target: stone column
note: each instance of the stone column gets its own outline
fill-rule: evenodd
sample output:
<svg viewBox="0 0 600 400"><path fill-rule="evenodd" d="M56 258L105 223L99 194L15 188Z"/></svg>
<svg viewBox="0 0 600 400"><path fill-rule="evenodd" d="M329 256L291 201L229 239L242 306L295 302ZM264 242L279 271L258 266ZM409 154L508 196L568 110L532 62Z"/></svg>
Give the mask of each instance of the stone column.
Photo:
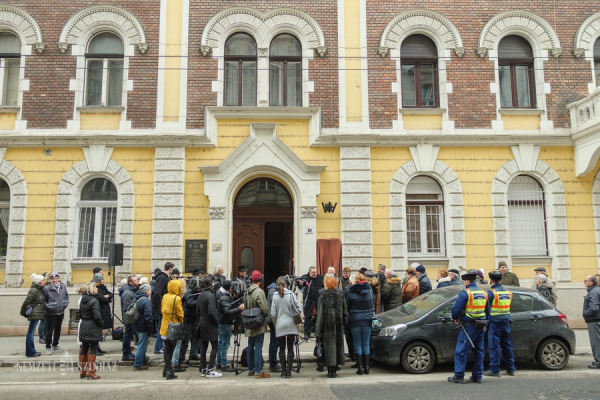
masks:
<svg viewBox="0 0 600 400"><path fill-rule="evenodd" d="M364 267L368 269L373 269L372 222L370 147L342 147L340 151L341 167L341 202L342 224L342 264L356 270Z"/></svg>

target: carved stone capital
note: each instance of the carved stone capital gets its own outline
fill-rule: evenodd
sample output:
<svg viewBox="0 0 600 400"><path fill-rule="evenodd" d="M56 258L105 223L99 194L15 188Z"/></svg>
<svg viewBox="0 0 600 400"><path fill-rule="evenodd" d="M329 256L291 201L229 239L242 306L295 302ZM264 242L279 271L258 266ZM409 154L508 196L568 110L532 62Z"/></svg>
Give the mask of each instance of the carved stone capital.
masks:
<svg viewBox="0 0 600 400"><path fill-rule="evenodd" d="M268 57L268 48L258 48L258 56L262 58L264 58Z"/></svg>
<svg viewBox="0 0 600 400"><path fill-rule="evenodd" d="M455 47L454 50L457 56L461 58L462 58L465 52L465 47Z"/></svg>
<svg viewBox="0 0 600 400"><path fill-rule="evenodd" d="M46 44L41 42L36 42L35 44L34 42L34 46L38 52L38 53L42 54L46 47Z"/></svg>
<svg viewBox="0 0 600 400"><path fill-rule="evenodd" d="M318 210L317 206L302 206L301 209L301 217L304 218L316 218Z"/></svg>
<svg viewBox="0 0 600 400"><path fill-rule="evenodd" d="M64 54L67 50L69 46L69 44L65 42L58 42L57 45L61 53Z"/></svg>
<svg viewBox="0 0 600 400"><path fill-rule="evenodd" d="M200 48L200 52L201 52L203 56L207 56L211 50L211 47L207 45L201 45Z"/></svg>
<svg viewBox="0 0 600 400"><path fill-rule="evenodd" d="M577 58L579 58L584 55L585 51L585 49L583 48L574 48L573 51L573 55Z"/></svg>
<svg viewBox="0 0 600 400"><path fill-rule="evenodd" d="M224 207L210 207L208 208L209 218L212 219L223 219L225 218L226 208Z"/></svg>
<svg viewBox="0 0 600 400"><path fill-rule="evenodd" d="M138 43L137 45L139 50L141 54L145 54L147 51L149 47L150 46L146 43Z"/></svg>
<svg viewBox="0 0 600 400"><path fill-rule="evenodd" d="M555 47L550 50L552 54L555 58L558 58L562 53L562 48L558 47Z"/></svg>
<svg viewBox="0 0 600 400"><path fill-rule="evenodd" d="M326 47L328 46L318 46L317 45L316 50L320 57L324 57L328 48Z"/></svg>
<svg viewBox="0 0 600 400"><path fill-rule="evenodd" d="M487 53L488 49L487 47L478 47L476 50L477 53L479 57L485 57L486 53Z"/></svg>
<svg viewBox="0 0 600 400"><path fill-rule="evenodd" d="M378 47L378 52L380 56L380 57L384 57L388 54L389 50L389 47L385 46L382 46Z"/></svg>

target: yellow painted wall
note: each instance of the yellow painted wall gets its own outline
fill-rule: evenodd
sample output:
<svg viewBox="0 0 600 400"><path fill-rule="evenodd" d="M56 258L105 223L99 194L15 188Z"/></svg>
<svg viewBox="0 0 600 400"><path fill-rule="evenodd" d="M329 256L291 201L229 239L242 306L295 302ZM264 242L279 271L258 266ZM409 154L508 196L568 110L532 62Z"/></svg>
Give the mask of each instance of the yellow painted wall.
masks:
<svg viewBox="0 0 600 400"><path fill-rule="evenodd" d="M168 0L167 5L165 55L166 53L164 79L164 94L163 121L168 122L179 122L180 94L181 60L182 52L182 36L183 0Z"/></svg>
<svg viewBox="0 0 600 400"><path fill-rule="evenodd" d="M0 130L13 130L14 128L17 114L15 113L0 113Z"/></svg>
<svg viewBox="0 0 600 400"><path fill-rule="evenodd" d="M121 112L117 113L86 113L80 115L80 130L117 130L120 128Z"/></svg>
<svg viewBox="0 0 600 400"><path fill-rule="evenodd" d="M360 37L361 33L360 14L360 0L346 0L344 4L344 28L345 54L341 54L345 59L345 70L346 110L346 120L349 122L362 122L362 111L361 62L361 50Z"/></svg>
<svg viewBox="0 0 600 400"><path fill-rule="evenodd" d="M120 164L127 170L133 182L135 194L135 200L133 234L132 273L139 273L149 277L152 270L151 265L152 243L152 228L154 193L154 182L155 148L115 148L111 159Z"/></svg>
<svg viewBox="0 0 600 400"><path fill-rule="evenodd" d="M540 115L502 115L501 118L504 125L504 129L509 130L540 130Z"/></svg>
<svg viewBox="0 0 600 400"><path fill-rule="evenodd" d="M442 115L403 115L402 120L404 125L404 129L411 130L442 129Z"/></svg>

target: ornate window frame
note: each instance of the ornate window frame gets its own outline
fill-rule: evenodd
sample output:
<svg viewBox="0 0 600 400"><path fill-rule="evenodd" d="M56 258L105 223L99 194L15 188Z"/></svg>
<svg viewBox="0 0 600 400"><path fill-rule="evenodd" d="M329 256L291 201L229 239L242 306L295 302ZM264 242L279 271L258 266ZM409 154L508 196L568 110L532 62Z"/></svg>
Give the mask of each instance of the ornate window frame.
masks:
<svg viewBox="0 0 600 400"><path fill-rule="evenodd" d="M512 147L515 159L504 164L498 171L492 183L492 209L496 266L499 261L512 260L512 265L536 265L545 264L552 267L552 276L558 281L569 282L571 278L567 225L565 195L563 183L556 171L544 161L538 160L540 147L526 144ZM546 202L546 220L548 257L520 258L511 256L507 194L508 186L512 179L519 175L527 175L536 179L543 188Z"/></svg>
<svg viewBox="0 0 600 400"><path fill-rule="evenodd" d="M594 215L594 222L596 242L597 256L597 268L600 273L600 172L599 170L594 179L592 190L592 195Z"/></svg>
<svg viewBox="0 0 600 400"><path fill-rule="evenodd" d="M412 35L419 34L426 36L435 43L438 53L438 74L439 108L442 112L442 130L454 130L454 121L449 120L448 103L448 94L452 94L452 83L447 80L446 66L451 60L452 50L459 57L463 57L465 49L459 32L456 26L443 15L430 10L416 9L399 14L390 21L383 32L378 49L380 56L384 57L389 54L396 62L397 79L392 86L392 91L397 94L398 114L397 129L403 129L402 116L401 69L400 50L403 40Z"/></svg>
<svg viewBox="0 0 600 400"><path fill-rule="evenodd" d="M400 167L395 174L390 184L390 229L391 265L394 270L403 271L409 266L409 256L406 244L406 192L408 184L413 178L420 175L430 177L436 180L443 192L444 206L446 249L446 256L449 268L466 267L466 257L464 224L463 193L461 184L456 174L448 165L436 160L439 148L431 145L419 145L410 148L414 158ZM438 256L429 258L422 257L418 260L434 260L443 258Z"/></svg>
<svg viewBox="0 0 600 400"><path fill-rule="evenodd" d="M113 111L121 113L120 129L131 129L131 122L126 120L127 114L127 102L128 92L133 91L133 81L128 79L129 63L129 58L136 55L135 47L144 55L148 48L144 31L142 26L135 16L116 6L92 6L77 13L67 22L62 31L57 45L62 54L66 52L70 44L72 56L76 57L76 65L75 78L70 80L70 90L75 92L73 119L67 122L68 129L80 130L80 114L84 106L86 61L85 56L86 50L90 40L97 34L103 32L110 32L120 37L124 44L123 89L122 107L116 107Z"/></svg>
<svg viewBox="0 0 600 400"><path fill-rule="evenodd" d="M576 58L580 58L583 56L585 59L590 61L591 65L592 80L588 85L588 90L590 94L596 90L600 82L596 82L596 78L594 60L594 45L597 39L600 38L600 11L585 20L578 29L575 36L573 49L573 53Z"/></svg>
<svg viewBox="0 0 600 400"><path fill-rule="evenodd" d="M200 50L205 57L211 51L213 58L217 58L218 66L217 80L212 82L212 91L217 93L217 106L223 106L224 76L224 49L227 38L236 32L244 32L252 36L256 41L258 50L257 101L257 106L269 106L269 50L271 41L279 34L288 33L297 37L302 46L302 57L303 107L309 107L309 93L314 91L314 82L309 80L309 61L314 58L315 50L322 58L325 54L327 49L323 32L317 22L308 15L300 11L290 8L282 8L263 13L247 7L233 7L217 14L207 23L202 35Z"/></svg>
<svg viewBox="0 0 600 400"><path fill-rule="evenodd" d="M81 190L85 184L92 179L97 177L107 179L114 183L118 192L118 201L116 243L124 243L123 266L116 267L116 274L125 275L132 271L132 253L134 206L134 185L131 177L125 168L118 163L110 159L113 148L100 145L93 145L83 148L85 160L78 163L68 170L61 180L58 187L54 252L54 271L65 274L70 283L73 268L74 248L75 229L77 224L77 204ZM88 269L90 263L84 263Z"/></svg>
<svg viewBox="0 0 600 400"><path fill-rule="evenodd" d="M4 159L7 148L0 148L0 179L4 180L10 187L10 199L9 234L7 246L7 255L5 261L5 287L21 287L23 280L23 262L25 238L26 218L28 195L26 182L20 170L12 163Z"/></svg>
<svg viewBox="0 0 600 400"><path fill-rule="evenodd" d="M482 58L488 55L488 59L494 63L494 83L490 85L491 93L496 94L497 112L497 119L492 121L492 129L504 130L502 118L499 84L498 47L501 39L509 35L517 35L522 37L530 43L534 56L534 70L536 106L531 112L537 116L536 110L541 110L540 130L548 130L553 129L553 122L548 119L547 110L546 95L550 93L550 84L544 81L544 62L548 60L550 54L556 58L561 55L562 50L558 36L550 24L543 18L533 13L520 10L512 10L498 14L489 20L481 31L478 42L477 53Z"/></svg>
<svg viewBox="0 0 600 400"><path fill-rule="evenodd" d="M22 119L23 93L29 91L30 82L28 79L24 79L26 62L27 57L31 56L34 48L41 54L47 45L43 42L43 37L42 32L36 20L30 14L19 8L7 5L0 5L0 31L8 31L13 33L18 36L21 42L20 72L18 94L18 107L1 107L5 110L13 110L16 114L15 129L26 129L27 121Z"/></svg>

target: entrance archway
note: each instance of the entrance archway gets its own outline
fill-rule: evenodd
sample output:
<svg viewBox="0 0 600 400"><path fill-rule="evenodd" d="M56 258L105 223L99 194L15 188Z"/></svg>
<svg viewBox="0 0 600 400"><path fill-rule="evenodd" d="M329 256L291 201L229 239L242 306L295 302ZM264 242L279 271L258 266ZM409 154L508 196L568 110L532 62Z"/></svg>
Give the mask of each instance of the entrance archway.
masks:
<svg viewBox="0 0 600 400"><path fill-rule="evenodd" d="M293 249L294 201L290 193L284 185L272 178L260 177L247 182L239 191L235 197L233 211L233 227L232 266L245 265L249 272L257 270L264 274L266 283L274 282L278 276L293 273Z"/></svg>

